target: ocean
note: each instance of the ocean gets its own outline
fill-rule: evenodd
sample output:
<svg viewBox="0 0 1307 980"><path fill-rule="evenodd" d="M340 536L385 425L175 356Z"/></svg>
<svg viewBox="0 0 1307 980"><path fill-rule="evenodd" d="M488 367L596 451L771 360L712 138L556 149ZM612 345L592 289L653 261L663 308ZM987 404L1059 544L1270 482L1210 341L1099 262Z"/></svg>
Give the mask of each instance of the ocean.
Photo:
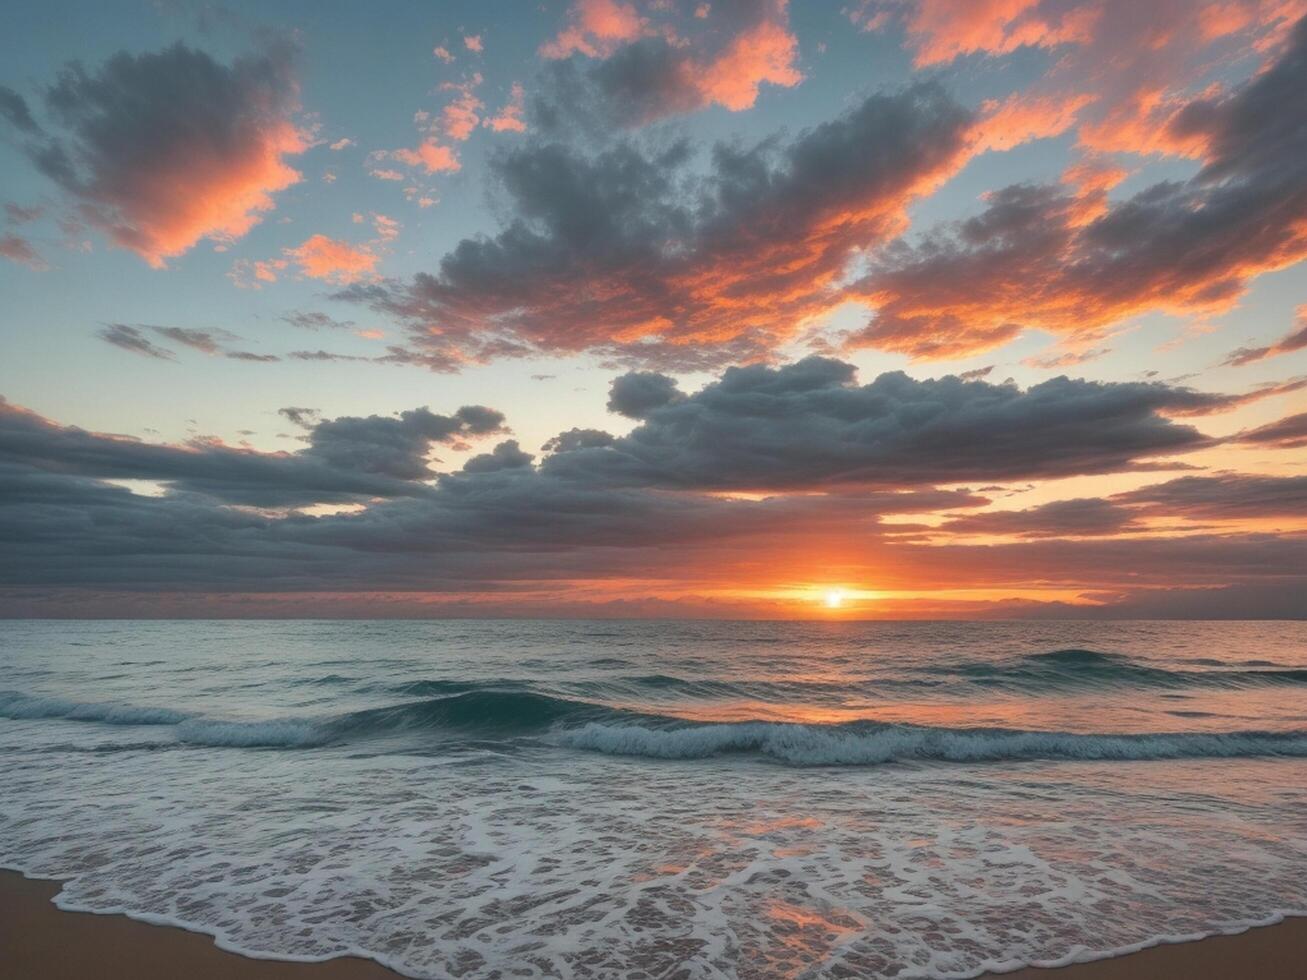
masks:
<svg viewBox="0 0 1307 980"><path fill-rule="evenodd" d="M58 902L63 908L118 913L213 934L222 947L260 957L313 960L349 953L369 957L412 977L835 977L960 978L1030 964L1063 964L1307 914L1307 623L889 623L392 621L30 622L0 623L0 865L67 882Z"/></svg>

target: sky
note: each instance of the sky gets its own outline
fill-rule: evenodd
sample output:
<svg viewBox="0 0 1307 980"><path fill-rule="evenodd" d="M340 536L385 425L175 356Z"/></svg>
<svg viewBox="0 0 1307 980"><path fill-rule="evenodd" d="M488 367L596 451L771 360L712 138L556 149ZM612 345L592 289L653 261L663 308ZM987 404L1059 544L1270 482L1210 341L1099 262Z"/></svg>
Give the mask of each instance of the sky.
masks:
<svg viewBox="0 0 1307 980"><path fill-rule="evenodd" d="M1301 618L1307 603L1307 0L710 0L227 4L170 0L7 3L0 52L0 616L154 617Z"/></svg>

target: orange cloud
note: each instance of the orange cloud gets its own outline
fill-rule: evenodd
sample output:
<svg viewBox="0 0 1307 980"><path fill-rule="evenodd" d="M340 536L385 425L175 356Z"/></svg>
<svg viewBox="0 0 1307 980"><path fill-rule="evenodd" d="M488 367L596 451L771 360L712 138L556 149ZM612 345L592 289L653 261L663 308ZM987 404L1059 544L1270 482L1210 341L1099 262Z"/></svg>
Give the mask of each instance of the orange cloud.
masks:
<svg viewBox="0 0 1307 980"><path fill-rule="evenodd" d="M919 67L943 64L963 55L983 52L990 55L1010 53L1024 46L1052 47L1066 43L1080 43L1087 39L1100 11L1094 2L1059 15L1044 12L1042 0L975 0L962 4L946 0L918 0L907 19L907 29L914 52L914 63Z"/></svg>
<svg viewBox="0 0 1307 980"><path fill-rule="evenodd" d="M1045 102L1078 100L1092 91L1096 106L1078 117L1080 143L1090 151L1202 156L1202 144L1180 138L1167 126L1176 111L1193 97L1192 86L1203 83L1212 65L1213 44L1238 35L1247 35L1251 51L1274 54L1288 35L1291 25L1307 12L1307 0L1157 0L1142 4L1129 0L1079 0L1069 3L1046 0L974 0L961 4L946 0L869 0L849 12L854 22L867 30L880 29L897 17L903 24L917 67L945 64L964 55L1003 56L1023 47L1058 49L1056 59L1025 97Z"/></svg>
<svg viewBox="0 0 1307 980"><path fill-rule="evenodd" d="M718 103L732 112L753 107L760 87L764 82L790 88L802 81L803 75L795 65L797 58L797 40L784 24L772 19L767 19L736 36L723 51L695 72L705 103Z"/></svg>
<svg viewBox="0 0 1307 980"><path fill-rule="evenodd" d="M645 31L646 23L633 6L616 0L575 0L569 11L569 25L554 38L541 46L539 52L544 58L563 59L574 53L580 53L590 57L607 57L622 44L639 38Z"/></svg>
<svg viewBox="0 0 1307 980"><path fill-rule="evenodd" d="M1307 81L1307 20L1297 26L1292 44L1277 63L1227 98L1193 100L1175 112L1168 137L1204 146L1205 166L1189 182L1161 182L1113 204L1105 192L1121 175L1119 168L1083 167L1068 174L1077 187L1014 185L990 194L983 214L927 234L921 246L895 249L857 288L878 313L851 341L924 358L958 356L996 347L1028 327L1063 335L1077 352L1099 345L1115 324L1151 311L1187 316L1210 316L1232 310L1253 278L1307 260L1307 171L1301 141L1304 102L1296 98Z"/></svg>
<svg viewBox="0 0 1307 980"><path fill-rule="evenodd" d="M359 248L321 234L315 234L296 248L286 250L286 254L298 264L305 275L337 284L347 284L373 275L379 257L365 247Z"/></svg>
<svg viewBox="0 0 1307 980"><path fill-rule="evenodd" d="M1000 102L991 100L983 106L984 114L977 124L978 149L1004 151L1026 142L1060 135L1070 129L1082 109L1094 101L1092 96L1085 94L1069 98L1053 97L1031 97L1017 93Z"/></svg>
<svg viewBox="0 0 1307 980"><path fill-rule="evenodd" d="M596 59L613 59L639 41L650 47L641 56L620 64L612 64L600 87L613 87L620 100L636 102L641 107L632 121L639 123L675 112L688 111L715 104L734 112L753 107L762 84L792 87L804 79L797 66L798 44L788 25L788 0L761 0L731 5L699 4L681 11L675 4L653 5L650 19L642 16L631 6L610 0L575 0L570 9L568 26L539 50L542 56L556 60L577 54Z"/></svg>

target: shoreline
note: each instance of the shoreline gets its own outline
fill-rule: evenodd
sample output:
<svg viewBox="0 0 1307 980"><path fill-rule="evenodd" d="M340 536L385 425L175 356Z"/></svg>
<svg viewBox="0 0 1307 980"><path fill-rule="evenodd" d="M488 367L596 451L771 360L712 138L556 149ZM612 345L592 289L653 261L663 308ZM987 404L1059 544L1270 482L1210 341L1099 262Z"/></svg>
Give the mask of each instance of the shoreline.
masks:
<svg viewBox="0 0 1307 980"><path fill-rule="evenodd" d="M92 977L168 980L182 975L195 980L389 980L404 976L372 960L352 955L316 962L256 958L220 948L211 934L173 925L153 924L118 913L98 913L60 910L52 901L62 888L61 881L28 877L16 870L0 869L0 973L20 980L39 977L43 980L81 980ZM980 980L1212 980L1251 975L1261 980L1296 980L1307 957L1307 917L1294 917L1239 933L1156 945L1135 952L1061 967L1025 967L1009 972L984 974Z"/></svg>

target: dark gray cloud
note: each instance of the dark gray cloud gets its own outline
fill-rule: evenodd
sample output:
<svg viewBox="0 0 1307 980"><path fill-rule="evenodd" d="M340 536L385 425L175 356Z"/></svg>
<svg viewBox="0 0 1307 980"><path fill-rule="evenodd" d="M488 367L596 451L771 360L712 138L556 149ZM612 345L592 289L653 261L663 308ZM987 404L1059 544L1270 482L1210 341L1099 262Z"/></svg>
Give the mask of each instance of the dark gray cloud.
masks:
<svg viewBox="0 0 1307 980"><path fill-rule="evenodd" d="M1100 187L1080 194L1062 185L1015 185L992 193L981 215L932 229L914 243L900 242L882 252L871 272L855 290L878 309L872 321L850 341L922 357L956 356L1002 344L1027 327L1069 335L1091 347L1113 323L1153 310L1180 314L1224 312L1257 275L1289 266L1307 256L1307 102L1299 96L1307 87L1307 20L1299 22L1278 61L1225 98L1193 100L1173 121L1169 138L1182 145L1201 147L1204 165L1191 180L1160 182L1114 204Z"/></svg>
<svg viewBox="0 0 1307 980"><path fill-rule="evenodd" d="M655 386L656 375L636 374L633 391L657 390L664 404L642 408L643 424L608 446L569 446L543 462L546 469L581 480L674 488L768 490L858 485L891 487L1104 473L1140 467L1143 460L1201 448L1214 443L1195 428L1172 421L1168 414L1208 412L1230 405L1231 397L1153 383L1099 383L1059 377L1027 389L951 377L918 381L898 372L884 374L864 385L857 385L853 365L827 358L812 357L778 369L761 366L727 369L719 381L694 394L675 398L670 378ZM624 392L628 386L619 378L613 391Z"/></svg>
<svg viewBox="0 0 1307 980"><path fill-rule="evenodd" d="M1302 488L1272 482L1210 485L1177 479L1104 502L1074 501L1028 510L1021 541L980 547L931 542L911 525L883 521L887 515L959 512L991 503L978 492L933 487L1000 474L1061 475L1136 467L1143 458L1210 444L1196 429L1166 419L1164 412L1209 407L1223 397L1160 384L1105 384L1059 379L1028 389L950 378L919 382L893 372L859 386L851 364L814 357L787 367L728 369L717 383L650 408L628 437L576 428L551 439L539 461L511 439L439 476L426 467L430 450L502 430L503 418L491 409L469 406L447 416L420 409L395 415L320 420L294 405L281 413L304 428L305 446L294 453L261 453L200 440L181 447L153 444L65 427L0 401L0 587L154 592L493 591L575 579L686 579L687 571L737 582L764 562L778 567L820 557L822 575L837 567L877 568L877 588L1013 588L1064 583L1089 590L1219 587L1248 582L1279 589L1307 556L1302 536L1228 533L1162 540L1139 532L1125 542L1110 539L1111 527L1133 531L1136 517L1259 517L1300 508ZM320 502L362 503L361 509L315 517L280 510ZM162 496L141 496L102 480L149 479L166 485ZM718 492L755 489L802 491L766 497Z"/></svg>
<svg viewBox="0 0 1307 980"><path fill-rule="evenodd" d="M430 478L426 454L432 443L464 446L467 439L504 431L502 413L480 406L464 406L451 415L439 415L422 408L401 412L398 416L343 417L316 423L311 430L309 445L305 455L342 471L384 475L398 480L417 481Z"/></svg>
<svg viewBox="0 0 1307 980"><path fill-rule="evenodd" d="M283 321L300 328L312 330L331 329L352 329L355 325L354 321L346 320L338 320L324 313L315 311L293 311L282 316Z"/></svg>
<svg viewBox="0 0 1307 980"><path fill-rule="evenodd" d="M1241 366L1271 357L1307 349L1307 313L1300 313L1299 317L1300 327L1271 344L1258 347L1240 347L1230 353L1223 363L1228 366Z"/></svg>
<svg viewBox="0 0 1307 980"><path fill-rule="evenodd" d="M278 409L278 414L284 417L297 426L307 429L313 428L321 418L321 411L315 408L289 406Z"/></svg>
<svg viewBox="0 0 1307 980"><path fill-rule="evenodd" d="M980 512L957 516L938 527L938 532L1042 538L1115 535L1169 529L1174 530L1179 522L1242 521L1268 519L1302 519L1307 516L1307 477L1281 477L1250 474L1229 473L1205 476L1187 476L1102 498L1084 498L1055 501L1022 510Z"/></svg>
<svg viewBox="0 0 1307 980"><path fill-rule="evenodd" d="M492 159L489 174L502 195L508 223L496 236L465 239L441 260L438 270L405 283L356 284L337 297L365 304L410 326L411 361L446 371L474 359L550 351L597 350L619 361L703 368L756 355L793 334L800 323L839 304L838 285L853 254L902 230L907 204L961 164L970 150L971 115L934 84L921 84L894 94L870 96L842 115L788 140L776 137L751 146L718 144L704 161L687 141L619 140L590 154L557 142L533 142Z"/></svg>
<svg viewBox="0 0 1307 980"><path fill-rule="evenodd" d="M26 101L21 94L5 86L0 86L0 116L16 129L25 134L36 134L40 132L40 128L33 117Z"/></svg>
<svg viewBox="0 0 1307 980"><path fill-rule="evenodd" d="M269 363L278 362L282 359L276 355L268 354L261 354L253 352L241 350L227 350L222 352L222 356L231 359L249 362L262 363Z"/></svg>
<svg viewBox="0 0 1307 980"><path fill-rule="evenodd" d="M150 341L141 329L127 324L115 323L102 328L97 335L106 342L127 351L156 359L173 361L177 358L171 350L159 346Z"/></svg>
<svg viewBox="0 0 1307 980"><path fill-rule="evenodd" d="M268 363L281 361L279 356L229 348L227 344L240 338L226 330L204 330L167 326L135 325L114 323L99 331L98 336L107 342L126 350L157 359L176 360L175 353L170 349L156 344L148 339L147 332L154 334L203 353L247 362Z"/></svg>
<svg viewBox="0 0 1307 980"><path fill-rule="evenodd" d="M469 405L446 417L421 408L391 416L345 417L315 423L308 431L307 446L295 454L265 454L200 440L184 446L149 443L62 426L0 399L0 460L44 471L101 479L137 479L163 482L181 494L204 495L224 502L267 507L301 506L316 503L429 494L427 455L434 443L461 447L469 439L502 431L503 416L491 409Z"/></svg>
<svg viewBox="0 0 1307 980"><path fill-rule="evenodd" d="M662 407L683 397L674 379L656 372L630 372L615 379L611 384L607 406L610 411L634 419L643 419L654 409Z"/></svg>
<svg viewBox="0 0 1307 980"><path fill-rule="evenodd" d="M1289 416L1276 421L1241 433L1236 437L1236 441L1245 443L1262 445L1272 448L1290 449L1307 447L1307 412Z"/></svg>
<svg viewBox="0 0 1307 980"><path fill-rule="evenodd" d="M1211 476L1188 476L1113 496L1114 501L1140 508L1143 513L1181 517L1197 520L1237 520L1253 518L1307 518L1307 476L1284 477L1242 474L1220 474Z"/></svg>
<svg viewBox="0 0 1307 980"><path fill-rule="evenodd" d="M1035 538L1114 535L1142 529L1136 514L1128 508L1102 498L1079 498L1052 502L1018 511L993 511L954 517L939 527L938 532Z"/></svg>
<svg viewBox="0 0 1307 980"><path fill-rule="evenodd" d="M225 331L204 331L185 328L164 326L160 327L156 326L150 329L162 336L184 345L209 354L219 353L222 349L221 342L235 338Z"/></svg>
<svg viewBox="0 0 1307 980"><path fill-rule="evenodd" d="M302 350L289 352L286 356L291 359L305 361L322 361L326 362L341 361L366 361L370 358L341 354L318 349L319 350Z"/></svg>

